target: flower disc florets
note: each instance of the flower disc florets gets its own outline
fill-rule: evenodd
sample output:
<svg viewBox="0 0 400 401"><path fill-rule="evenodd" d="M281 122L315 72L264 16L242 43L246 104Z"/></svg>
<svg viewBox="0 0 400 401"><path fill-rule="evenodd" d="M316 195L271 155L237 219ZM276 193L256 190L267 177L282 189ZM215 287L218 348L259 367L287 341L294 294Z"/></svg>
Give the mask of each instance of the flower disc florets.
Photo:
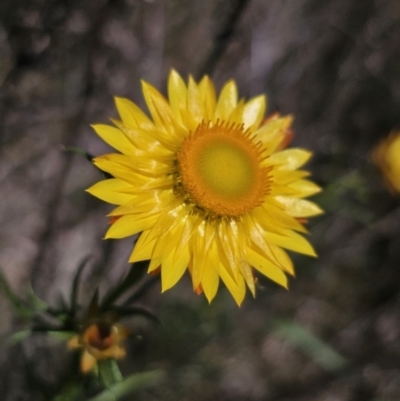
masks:
<svg viewBox="0 0 400 401"><path fill-rule="evenodd" d="M268 173L270 169L260 166L263 160L261 143L255 143L249 131L245 131L243 125L227 124L218 122L214 125L202 122L195 131L185 138L177 154L178 166L178 180L194 205L213 215L221 217L237 217L246 213L261 205L268 190L269 177Z"/></svg>

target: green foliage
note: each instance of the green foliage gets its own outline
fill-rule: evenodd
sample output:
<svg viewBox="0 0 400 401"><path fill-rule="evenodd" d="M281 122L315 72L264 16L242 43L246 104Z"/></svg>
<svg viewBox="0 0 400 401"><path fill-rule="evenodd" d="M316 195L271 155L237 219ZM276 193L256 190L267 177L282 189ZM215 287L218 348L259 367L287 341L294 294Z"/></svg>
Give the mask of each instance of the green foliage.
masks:
<svg viewBox="0 0 400 401"><path fill-rule="evenodd" d="M140 262L132 264L132 265L127 275L114 287L109 290L104 297L100 307L104 310L108 308L112 304L116 301L136 284L137 284L144 274L148 266L148 262Z"/></svg>
<svg viewBox="0 0 400 401"><path fill-rule="evenodd" d="M66 386L62 392L51 401L78 401L81 397L82 393L82 389L74 384L69 384L71 385Z"/></svg>
<svg viewBox="0 0 400 401"><path fill-rule="evenodd" d="M101 381L106 388L109 388L114 385L123 381L123 377L121 373L115 360L111 359L106 359L98 362L98 374Z"/></svg>
<svg viewBox="0 0 400 401"><path fill-rule="evenodd" d="M75 274L74 277L71 289L70 300L70 310L72 315L75 315L76 309L77 311L78 294L79 286L82 273L89 259L89 257L85 257L79 264Z"/></svg>
<svg viewBox="0 0 400 401"><path fill-rule="evenodd" d="M152 371L133 374L118 383L111 386L98 395L89 399L88 401L113 401L117 400L126 395L136 391L155 386L163 379L164 375L163 371L157 370Z"/></svg>
<svg viewBox="0 0 400 401"><path fill-rule="evenodd" d="M375 218L368 205L371 192L366 178L357 170L352 170L347 174L342 176L337 179L332 181L325 186L323 192L313 199L326 210L332 212L337 212L349 218L365 225L370 224Z"/></svg>
<svg viewBox="0 0 400 401"><path fill-rule="evenodd" d="M21 298L13 291L1 269L0 270L0 289L5 297L7 298L19 317L23 318L28 319L32 318L35 312L35 306L27 302Z"/></svg>
<svg viewBox="0 0 400 401"><path fill-rule="evenodd" d="M29 329L23 329L25 330L21 330L13 334L9 339L9 343L12 345L16 344L24 340L32 334L32 331Z"/></svg>
<svg viewBox="0 0 400 401"><path fill-rule="evenodd" d="M303 327L288 320L279 320L274 322L274 331L280 336L298 348L312 359L323 368L328 371L337 371L343 368L348 364L347 360L327 344Z"/></svg>
<svg viewBox="0 0 400 401"><path fill-rule="evenodd" d="M26 339L34 333L40 332L65 343L74 336L79 335L89 326L95 324L100 324L113 326L120 318L138 315L158 323L158 319L150 312L143 308L130 305L132 300L141 298L148 286L139 287L138 291L133 293L125 302L119 305L115 303L134 286L141 279L146 268L146 264L133 265L127 275L115 286L109 289L105 296L101 299L98 288L95 290L89 304L85 306L79 304L79 290L84 269L88 264L89 257L85 257L79 264L74 275L68 300L60 295L54 305L49 305L38 297L30 285L23 296L19 296L14 292L0 269L0 289L16 311L18 315L28 321L31 326L14 333L9 340L10 344L15 344ZM131 375L124 379L114 358L97 360L97 365L89 375L77 375L79 367L75 365L75 373L57 396L51 401L86 401L85 392L88 383L95 381L97 391L104 391L92 399L93 401L110 400L115 400L135 390L154 385L162 376L161 372L157 371Z"/></svg>

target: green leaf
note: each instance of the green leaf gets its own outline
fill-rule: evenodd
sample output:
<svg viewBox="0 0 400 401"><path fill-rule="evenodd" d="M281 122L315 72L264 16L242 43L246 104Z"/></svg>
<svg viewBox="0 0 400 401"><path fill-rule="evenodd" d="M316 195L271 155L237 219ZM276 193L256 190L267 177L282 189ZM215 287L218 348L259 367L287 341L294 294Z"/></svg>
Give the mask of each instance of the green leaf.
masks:
<svg viewBox="0 0 400 401"><path fill-rule="evenodd" d="M80 148L76 147L65 147L63 151L75 154L76 154L85 158L89 161L92 162L92 161L94 157L90 154L84 150Z"/></svg>
<svg viewBox="0 0 400 401"><path fill-rule="evenodd" d="M373 222L376 218L375 214L370 210L366 207L362 207L361 205L353 205L349 204L345 207L338 211L343 217L349 218L366 226L367 226Z"/></svg>
<svg viewBox="0 0 400 401"><path fill-rule="evenodd" d="M89 304L88 309L87 315L90 317L93 317L98 315L99 311L99 288L96 288L96 289Z"/></svg>
<svg viewBox="0 0 400 401"><path fill-rule="evenodd" d="M105 387L109 388L114 385L123 381L123 377L120 371L117 363L115 359L106 359L98 361L98 370L100 379Z"/></svg>
<svg viewBox="0 0 400 401"><path fill-rule="evenodd" d="M368 202L371 194L371 190L367 180L365 178L365 174L357 170L353 170L331 182L324 187L324 191L317 195L314 200L326 210L333 212L337 212L344 216L367 226L377 219L375 215L370 209Z"/></svg>
<svg viewBox="0 0 400 401"><path fill-rule="evenodd" d="M27 292L27 302L31 305L32 305L35 310L46 311L49 307L47 303L38 297L35 293L31 285L29 285Z"/></svg>
<svg viewBox="0 0 400 401"><path fill-rule="evenodd" d="M367 180L366 181L365 175L361 174L361 172L357 170L352 170L347 174L341 177L339 183L345 188L353 192L357 199L363 202L367 202L370 194L370 187Z"/></svg>
<svg viewBox="0 0 400 401"><path fill-rule="evenodd" d="M82 391L81 386L76 384L71 383L64 387L64 388L61 393L52 399L52 401L75 401Z"/></svg>
<svg viewBox="0 0 400 401"><path fill-rule="evenodd" d="M19 315L24 318L31 318L34 314L34 312L25 301L16 295L9 284L5 276L0 269L0 289L5 296L11 303L14 308Z"/></svg>
<svg viewBox="0 0 400 401"><path fill-rule="evenodd" d="M128 273L123 280L119 283L106 294L101 304L101 307L103 311L107 310L113 303L127 291L133 287L143 276L148 266L148 262L138 262L133 264L132 264L130 269Z"/></svg>
<svg viewBox="0 0 400 401"><path fill-rule="evenodd" d="M87 401L115 401L128 394L134 391L140 390L146 388L152 387L156 385L162 380L164 376L164 372L160 370L155 370L147 372L140 373L136 373L126 378L121 382L113 386Z"/></svg>
<svg viewBox="0 0 400 401"><path fill-rule="evenodd" d="M32 333L30 329L26 329L17 332L10 336L9 341L10 344L13 345L18 343L22 341L26 338Z"/></svg>
<svg viewBox="0 0 400 401"><path fill-rule="evenodd" d="M135 289L134 293L129 296L123 303L124 306L127 306L141 299L147 292L155 283L159 282L160 278L157 276L152 276Z"/></svg>
<svg viewBox="0 0 400 401"><path fill-rule="evenodd" d="M70 303L70 312L71 316L75 316L76 311L77 307L77 300L80 281L81 276L84 269L87 264L87 263L90 258L89 256L86 256L79 264L74 277L72 286L71 290Z"/></svg>
<svg viewBox="0 0 400 401"><path fill-rule="evenodd" d="M69 339L75 335L76 335L76 333L71 331L60 331L54 330L52 331L47 331L47 334L51 337L57 340L64 342L68 341Z"/></svg>
<svg viewBox="0 0 400 401"><path fill-rule="evenodd" d="M274 329L276 333L304 352L323 368L329 371L336 371L343 368L348 364L347 360L336 351L316 336L301 326L291 322L282 320L274 322Z"/></svg>
<svg viewBox="0 0 400 401"><path fill-rule="evenodd" d="M161 325L160 321L154 314L149 311L145 309L140 307L119 306L115 306L111 309L116 312L120 318L137 315L138 316L142 316L154 322Z"/></svg>

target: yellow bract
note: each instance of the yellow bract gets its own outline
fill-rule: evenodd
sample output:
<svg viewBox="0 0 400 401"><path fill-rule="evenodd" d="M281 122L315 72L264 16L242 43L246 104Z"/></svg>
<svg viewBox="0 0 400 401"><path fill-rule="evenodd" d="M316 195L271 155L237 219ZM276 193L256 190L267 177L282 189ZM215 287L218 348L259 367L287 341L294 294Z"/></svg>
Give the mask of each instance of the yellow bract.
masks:
<svg viewBox="0 0 400 401"><path fill-rule="evenodd" d="M373 153L373 159L376 165L381 169L387 184L391 191L396 192L400 192L400 131L393 132L377 146Z"/></svg>
<svg viewBox="0 0 400 401"><path fill-rule="evenodd" d="M150 260L149 272L161 267L162 291L172 288L187 270L191 274L194 290L205 294L209 302L215 297L221 279L240 306L245 295L246 285L255 295L255 270L287 288L287 274L295 275L292 263L284 249L315 256L313 248L301 234L307 232L302 223L305 218L321 213L321 208L304 198L320 191L319 187L307 179L308 173L299 169L312 154L304 149L281 150L290 142L292 117L275 115L263 121L267 101L264 96L257 96L247 101L239 100L236 85L232 80L225 84L218 98L211 80L206 76L197 84L191 77L186 84L176 71L171 71L168 83L168 100L146 81L141 84L151 118L147 117L135 104L126 99L115 99L121 121L113 121L116 128L100 125L93 126L98 135L121 153L97 157L94 162L99 168L111 174L114 178L102 181L89 188L88 192L118 207L111 212L112 224L105 238L121 238L140 233L129 262Z"/></svg>

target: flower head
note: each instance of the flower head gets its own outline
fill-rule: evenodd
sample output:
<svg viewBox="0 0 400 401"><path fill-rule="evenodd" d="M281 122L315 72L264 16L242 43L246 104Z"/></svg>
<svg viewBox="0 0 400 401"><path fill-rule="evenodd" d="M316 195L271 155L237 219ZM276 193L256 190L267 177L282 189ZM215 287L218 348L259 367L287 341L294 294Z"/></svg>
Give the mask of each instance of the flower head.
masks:
<svg viewBox="0 0 400 401"><path fill-rule="evenodd" d="M96 321L98 322L93 322L83 329L81 333L71 338L68 343L68 347L71 349L82 349L81 360L81 369L82 373L87 373L93 369L97 364L98 360L111 358L118 359L125 357L126 352L122 344L123 339L127 337L128 331L124 326L117 324L112 324L106 321Z"/></svg>
<svg viewBox="0 0 400 401"><path fill-rule="evenodd" d="M382 172L388 186L392 192L400 192L400 131L396 131L391 133L388 137L381 141L379 145L375 149L373 153L373 162L379 167Z"/></svg>
<svg viewBox="0 0 400 401"><path fill-rule="evenodd" d="M265 120L266 98L261 95L246 101L238 99L235 81L227 81L218 98L211 80L206 76L197 84L190 76L187 85L176 72L172 71L168 80L168 100L148 83L142 82L143 93L152 118L147 117L135 104L126 99L116 98L116 104L121 120L113 121L116 127L97 125L93 127L99 136L122 154L106 154L94 159L95 165L115 177L100 182L91 187L88 192L110 203L118 205L110 214L112 224L105 238L123 238L141 232L129 261L150 260L149 273L161 266L162 291L169 289L189 270L195 291L204 293L210 302L215 296L221 279L240 306L247 287L255 294L255 269L282 286L287 287L286 273L294 275L292 262L284 249L315 256L313 248L300 233L307 233L301 222L306 218L321 213L320 208L304 198L320 191L319 187L307 179L308 172L298 169L310 158L311 152L301 149L282 150L290 138L292 117L275 115Z"/></svg>

